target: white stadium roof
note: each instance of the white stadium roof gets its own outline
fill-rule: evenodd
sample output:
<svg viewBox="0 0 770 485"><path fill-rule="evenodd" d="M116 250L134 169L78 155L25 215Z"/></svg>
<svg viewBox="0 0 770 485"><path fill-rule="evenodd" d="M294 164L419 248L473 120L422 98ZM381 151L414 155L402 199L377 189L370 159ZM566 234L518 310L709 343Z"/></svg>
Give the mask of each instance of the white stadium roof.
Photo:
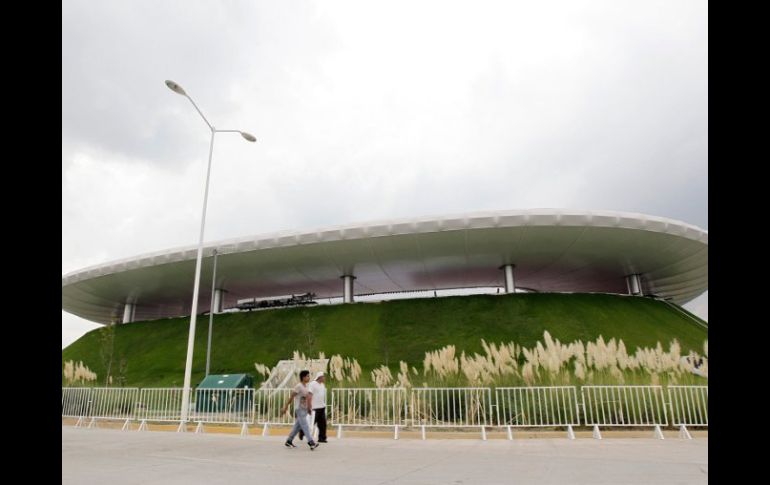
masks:
<svg viewBox="0 0 770 485"><path fill-rule="evenodd" d="M225 306L232 306L237 299L313 292L318 298L341 297L343 290L341 275L355 275L355 295L422 290L503 286L502 264L515 264L515 286L543 292L627 292L625 276L639 273L644 294L652 294L682 305L708 289L708 233L698 227L670 219L632 213L546 209L485 212L460 215L393 220L322 228L310 231L274 233L206 243L204 249L199 311L209 311L213 249L218 251L217 288L225 289ZM190 314L197 245L159 251L86 268L62 276L62 310L102 324L121 318L125 303L134 303L136 321Z"/></svg>

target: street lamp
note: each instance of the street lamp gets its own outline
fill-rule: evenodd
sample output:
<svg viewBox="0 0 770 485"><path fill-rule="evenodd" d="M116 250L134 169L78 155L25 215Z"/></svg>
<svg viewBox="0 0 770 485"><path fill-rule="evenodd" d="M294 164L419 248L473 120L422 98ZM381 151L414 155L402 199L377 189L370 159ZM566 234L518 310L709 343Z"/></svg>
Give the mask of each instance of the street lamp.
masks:
<svg viewBox="0 0 770 485"><path fill-rule="evenodd" d="M172 91L185 97L191 102L211 131L211 137L206 181L204 195L204 199L196 265L190 324L184 382L183 389L181 416L182 424L188 421L190 398L191 373L197 312L203 245L204 232L212 157L214 137L217 132L229 132L240 133L243 138L250 142L256 142L256 138L251 134L238 130L220 130L211 125L191 98L180 85L167 79L165 83Z"/></svg>
<svg viewBox="0 0 770 485"><path fill-rule="evenodd" d="M210 370L210 356L213 325L213 316L215 311L219 308L221 300L217 301L216 294L216 280L217 260L218 252L216 248L213 251L213 268L212 279L211 302L209 314L209 321L208 336L206 360L206 369L205 374L207 378Z"/></svg>

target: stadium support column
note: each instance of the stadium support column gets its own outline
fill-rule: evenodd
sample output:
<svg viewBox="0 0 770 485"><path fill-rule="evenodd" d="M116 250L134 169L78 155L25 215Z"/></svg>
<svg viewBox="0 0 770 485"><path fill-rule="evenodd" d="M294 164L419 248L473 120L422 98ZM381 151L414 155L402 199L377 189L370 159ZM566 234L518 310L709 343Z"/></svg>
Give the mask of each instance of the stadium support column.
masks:
<svg viewBox="0 0 770 485"><path fill-rule="evenodd" d="M355 276L349 275L344 275L341 277L343 280L343 303L353 303L354 299L353 286L353 281L355 278Z"/></svg>
<svg viewBox="0 0 770 485"><path fill-rule="evenodd" d="M641 280L639 274L632 274L625 277L628 291L628 294L636 296L641 295L642 291L641 290Z"/></svg>
<svg viewBox="0 0 770 485"><path fill-rule="evenodd" d="M219 288L214 291L213 307L210 312L217 314L222 313L223 307L223 294L225 290Z"/></svg>
<svg viewBox="0 0 770 485"><path fill-rule="evenodd" d="M135 315L135 303L126 303L124 307L123 318L122 323L130 323L134 321Z"/></svg>
<svg viewBox="0 0 770 485"><path fill-rule="evenodd" d="M506 264L500 267L504 272L505 288L505 294L511 293L515 293L515 289L514 276L513 272L515 265L513 264Z"/></svg>

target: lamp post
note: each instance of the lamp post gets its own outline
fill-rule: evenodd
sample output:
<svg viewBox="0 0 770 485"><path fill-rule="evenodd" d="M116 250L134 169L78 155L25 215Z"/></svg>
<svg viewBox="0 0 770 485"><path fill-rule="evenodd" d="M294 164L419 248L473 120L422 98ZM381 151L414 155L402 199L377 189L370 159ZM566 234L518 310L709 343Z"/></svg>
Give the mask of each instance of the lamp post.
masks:
<svg viewBox="0 0 770 485"><path fill-rule="evenodd" d="M249 142L256 142L256 138L251 134L238 130L220 130L211 125L191 98L180 85L167 79L165 83L169 89L187 98L192 104L210 129L211 135L208 164L204 195L202 215L196 264L193 294L190 323L182 400L181 419L183 423L188 421L189 413L191 377L191 373L196 323L203 245L204 232L211 167L214 139L215 134L219 132L231 132L238 133Z"/></svg>
<svg viewBox="0 0 770 485"><path fill-rule="evenodd" d="M209 316L208 343L207 341L206 371L205 376L208 377L210 369L210 357L212 336L213 324L213 318L214 312L218 310L219 302L216 298L216 278L217 260L218 252L216 248L213 251L214 258L213 265L211 301Z"/></svg>

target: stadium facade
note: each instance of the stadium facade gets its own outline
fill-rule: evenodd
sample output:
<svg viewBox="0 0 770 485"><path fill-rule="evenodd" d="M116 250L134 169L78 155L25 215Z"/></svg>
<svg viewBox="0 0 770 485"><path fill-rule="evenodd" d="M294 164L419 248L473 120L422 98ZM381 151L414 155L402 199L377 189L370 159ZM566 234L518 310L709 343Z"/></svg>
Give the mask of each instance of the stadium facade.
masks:
<svg viewBox="0 0 770 485"><path fill-rule="evenodd" d="M342 297L344 302L353 302L357 296L398 292L499 286L508 294L520 290L544 292L594 292L654 296L681 305L708 290L708 232L695 226L665 218L633 213L547 209L534 209L393 220L323 228L299 232L284 232L211 242L205 245L199 311L218 311L235 306L238 299L309 293L319 298ZM197 245L155 252L86 268L62 276L62 310L98 323L125 322L182 316L190 314ZM216 283L212 285L213 254L217 253Z"/></svg>

